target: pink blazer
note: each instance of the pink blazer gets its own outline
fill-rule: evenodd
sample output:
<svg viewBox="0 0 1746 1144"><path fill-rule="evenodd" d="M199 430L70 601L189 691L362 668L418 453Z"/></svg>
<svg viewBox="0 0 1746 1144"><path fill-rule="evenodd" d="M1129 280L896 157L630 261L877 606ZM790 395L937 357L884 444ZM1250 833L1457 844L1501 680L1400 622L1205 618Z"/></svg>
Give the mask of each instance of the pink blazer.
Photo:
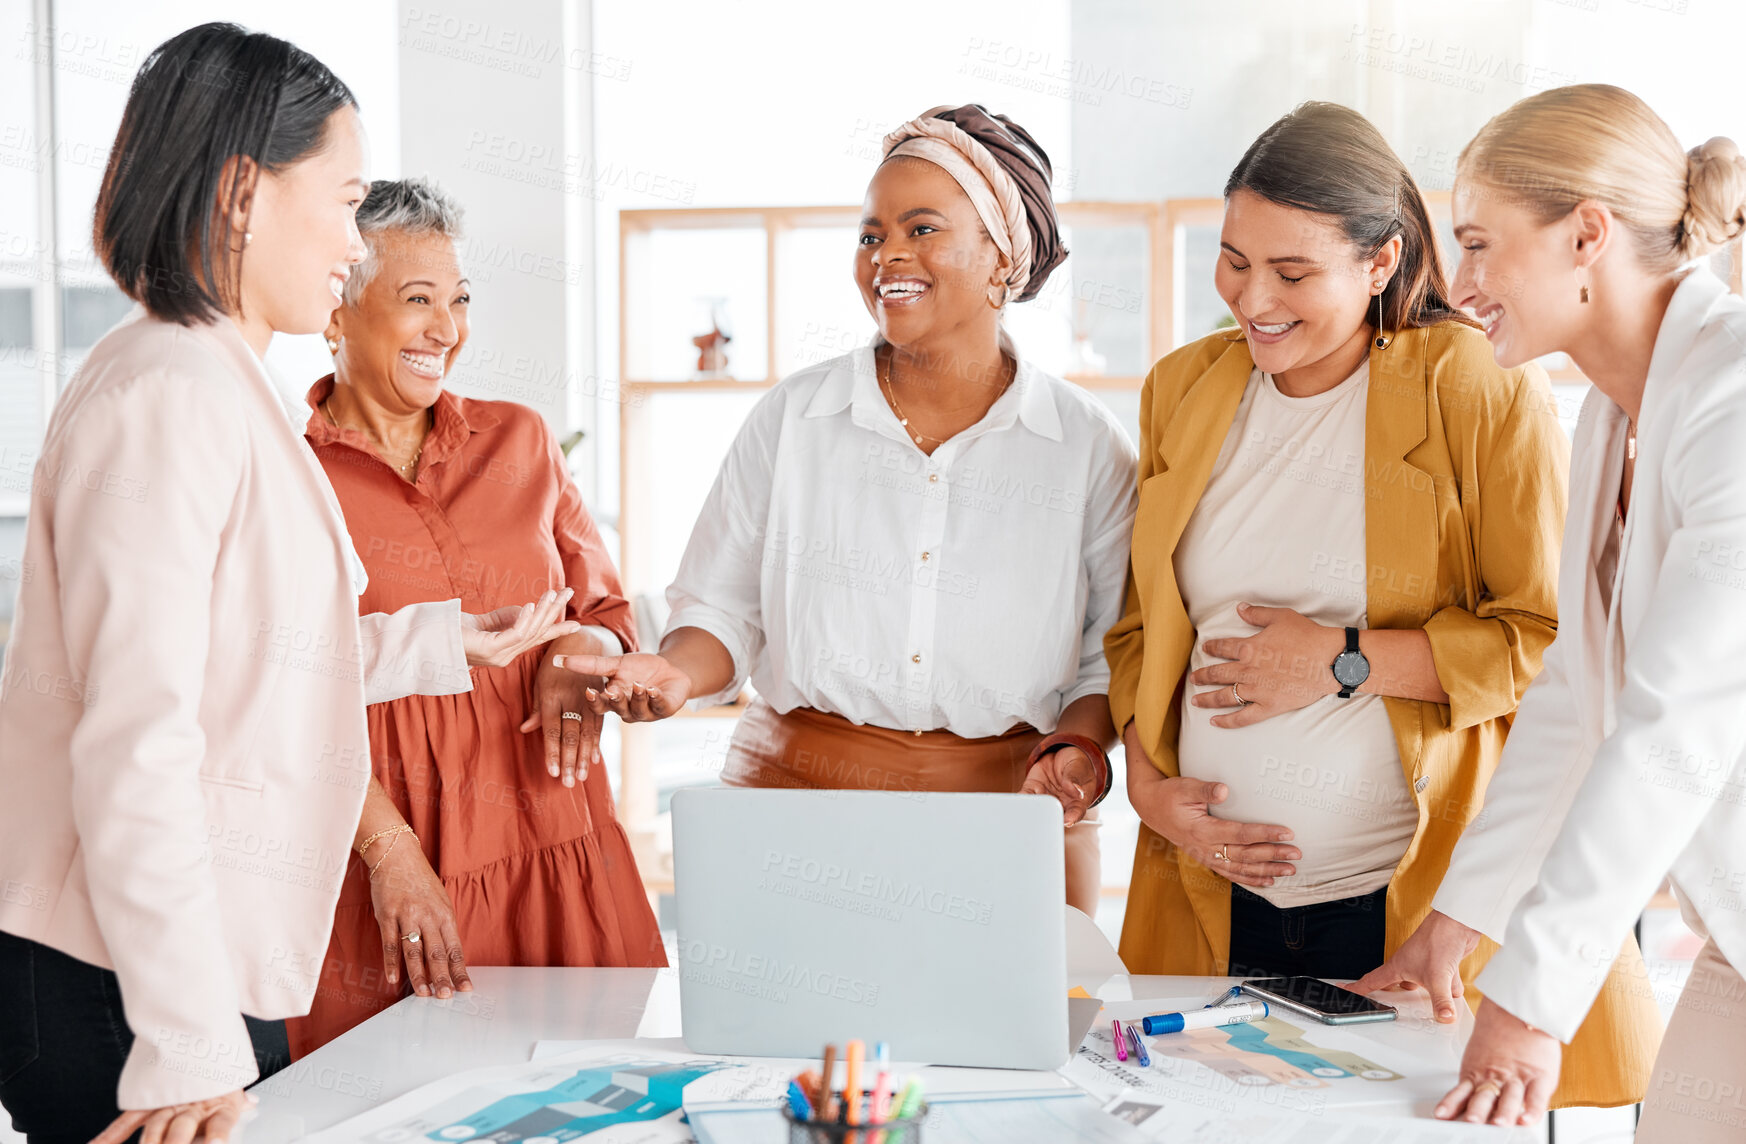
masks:
<svg viewBox="0 0 1746 1144"><path fill-rule="evenodd" d="M272 1019L307 1013L370 773L364 703L403 695L468 691L457 599L359 619L348 535L330 485L261 365L231 321L187 329L136 311L102 339L56 406L34 474L20 593L0 694L0 928L117 972L134 1043L119 1085L120 1108L148 1108L204 1098L247 1084L258 1075L241 1013Z"/></svg>

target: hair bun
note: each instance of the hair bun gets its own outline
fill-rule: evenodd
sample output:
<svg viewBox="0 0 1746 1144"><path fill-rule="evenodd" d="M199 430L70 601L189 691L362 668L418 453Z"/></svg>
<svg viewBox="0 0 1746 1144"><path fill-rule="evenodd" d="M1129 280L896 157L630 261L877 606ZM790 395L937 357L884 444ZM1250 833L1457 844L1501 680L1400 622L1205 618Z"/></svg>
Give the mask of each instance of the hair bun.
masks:
<svg viewBox="0 0 1746 1144"><path fill-rule="evenodd" d="M1681 232L1678 245L1681 257L1688 260L1707 254L1737 237L1746 229L1746 159L1732 140L1725 137L1715 137L1688 152L1687 173L1687 206L1681 221Z"/></svg>

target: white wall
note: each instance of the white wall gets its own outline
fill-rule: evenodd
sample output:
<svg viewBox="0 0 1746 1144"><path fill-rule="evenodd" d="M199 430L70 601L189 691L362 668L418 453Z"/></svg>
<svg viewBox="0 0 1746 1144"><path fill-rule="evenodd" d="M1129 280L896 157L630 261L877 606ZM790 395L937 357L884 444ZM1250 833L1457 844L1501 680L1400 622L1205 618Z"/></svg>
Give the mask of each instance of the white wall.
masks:
<svg viewBox="0 0 1746 1144"><path fill-rule="evenodd" d="M592 381L595 253L589 171L592 160L592 82L601 64L591 51L592 19L589 0L439 0L397 4L402 174L434 176L468 211L462 264L472 283L472 338L458 362L449 388L464 395L517 401L538 409L561 435L578 427L588 435L572 459L584 496L592 501L595 487L595 385Z"/></svg>

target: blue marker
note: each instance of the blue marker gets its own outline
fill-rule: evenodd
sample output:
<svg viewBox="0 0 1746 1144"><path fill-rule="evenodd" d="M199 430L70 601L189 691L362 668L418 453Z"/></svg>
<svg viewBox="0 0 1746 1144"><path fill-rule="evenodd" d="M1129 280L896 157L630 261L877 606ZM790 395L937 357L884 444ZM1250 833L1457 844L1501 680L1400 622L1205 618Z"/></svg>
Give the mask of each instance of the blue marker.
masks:
<svg viewBox="0 0 1746 1144"><path fill-rule="evenodd" d="M1132 1045L1134 1053L1138 1058L1141 1067L1145 1068L1150 1066L1150 1058L1140 1035L1129 1025L1126 1030Z"/></svg>
<svg viewBox="0 0 1746 1144"><path fill-rule="evenodd" d="M801 1122L809 1122L812 1117L811 1105L802 1088L796 1080L791 1080L788 1085L787 1095L789 1108L794 1120Z"/></svg>
<svg viewBox="0 0 1746 1144"><path fill-rule="evenodd" d="M1265 1002L1252 1001L1242 1004L1211 1007L1185 1013L1170 1013L1147 1016L1141 1020L1142 1027L1149 1036L1250 1022L1262 1019L1269 1015L1269 1005Z"/></svg>

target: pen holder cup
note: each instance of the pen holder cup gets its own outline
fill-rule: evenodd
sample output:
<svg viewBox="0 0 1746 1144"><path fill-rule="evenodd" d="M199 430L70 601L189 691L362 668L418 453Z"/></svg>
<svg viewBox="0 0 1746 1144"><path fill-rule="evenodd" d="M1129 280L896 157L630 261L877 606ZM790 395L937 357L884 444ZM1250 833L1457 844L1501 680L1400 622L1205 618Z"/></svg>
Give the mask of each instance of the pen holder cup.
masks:
<svg viewBox="0 0 1746 1144"><path fill-rule="evenodd" d="M928 1113L928 1105L924 1102L911 1117L901 1120L893 1120L881 1125L851 1125L839 1122L797 1121L786 1107L781 1111L788 1124L788 1144L921 1144L923 1124Z"/></svg>

